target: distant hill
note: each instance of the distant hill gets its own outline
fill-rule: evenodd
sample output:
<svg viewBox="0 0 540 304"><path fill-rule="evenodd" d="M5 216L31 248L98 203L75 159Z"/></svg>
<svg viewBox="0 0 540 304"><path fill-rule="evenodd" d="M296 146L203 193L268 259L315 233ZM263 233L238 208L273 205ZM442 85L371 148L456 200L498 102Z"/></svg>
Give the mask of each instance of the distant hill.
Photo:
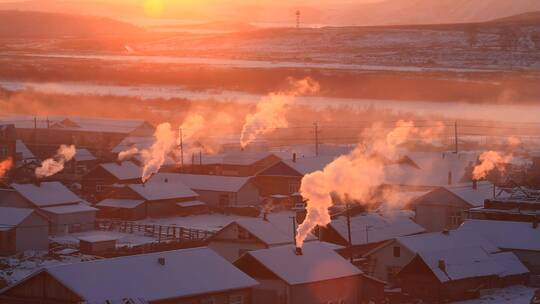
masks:
<svg viewBox="0 0 540 304"><path fill-rule="evenodd" d="M540 11L535 11L537 12L532 12L520 14L508 17L503 18L499 18L491 21L492 22L499 22L520 23L540 23Z"/></svg>
<svg viewBox="0 0 540 304"><path fill-rule="evenodd" d="M0 11L0 37L46 37L50 38L59 37L80 37L84 38L100 36L134 35L142 32L141 29L133 25L108 18L87 16L52 13L9 10L11 11Z"/></svg>

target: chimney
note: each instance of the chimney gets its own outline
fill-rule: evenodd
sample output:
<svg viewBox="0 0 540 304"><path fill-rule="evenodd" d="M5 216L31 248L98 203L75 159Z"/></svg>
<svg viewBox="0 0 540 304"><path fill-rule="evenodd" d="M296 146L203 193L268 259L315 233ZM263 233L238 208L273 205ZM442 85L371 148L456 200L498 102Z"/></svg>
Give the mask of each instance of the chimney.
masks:
<svg viewBox="0 0 540 304"><path fill-rule="evenodd" d="M295 153L293 153L292 160L295 164L297 159L297 154Z"/></svg>
<svg viewBox="0 0 540 304"><path fill-rule="evenodd" d="M164 181L165 183L169 183L167 182L169 181L168 178L165 178Z"/></svg>
<svg viewBox="0 0 540 304"><path fill-rule="evenodd" d="M477 190L478 188L477 180L473 180L472 183L472 188L473 190Z"/></svg>
<svg viewBox="0 0 540 304"><path fill-rule="evenodd" d="M302 248L300 247L296 247L295 249L295 253L298 257L299 256L303 255Z"/></svg>
<svg viewBox="0 0 540 304"><path fill-rule="evenodd" d="M448 229L445 229L441 232L445 235L449 235L450 233Z"/></svg>
<svg viewBox="0 0 540 304"><path fill-rule="evenodd" d="M538 217L535 217L533 220L532 224L532 228L535 229L537 229L539 225L539 221Z"/></svg>
<svg viewBox="0 0 540 304"><path fill-rule="evenodd" d="M163 266L165 265L165 258L163 257L159 257L158 259L158 263Z"/></svg>
<svg viewBox="0 0 540 304"><path fill-rule="evenodd" d="M438 268L444 272L446 271L446 265L444 260L443 259L439 259L441 260L438 260Z"/></svg>
<svg viewBox="0 0 540 304"><path fill-rule="evenodd" d="M450 171L448 171L448 185L452 185L452 172Z"/></svg>

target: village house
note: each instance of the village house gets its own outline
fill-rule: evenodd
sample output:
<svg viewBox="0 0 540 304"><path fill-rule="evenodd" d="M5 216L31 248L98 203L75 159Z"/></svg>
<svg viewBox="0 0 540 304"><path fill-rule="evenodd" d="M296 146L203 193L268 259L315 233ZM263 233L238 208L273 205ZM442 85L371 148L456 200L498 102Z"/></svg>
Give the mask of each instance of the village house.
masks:
<svg viewBox="0 0 540 304"><path fill-rule="evenodd" d="M338 254L324 242L310 242L304 244L301 249L295 248L293 244L246 252L234 264L243 271L260 282L260 285L256 286L253 292L254 303L265 304L341 303L346 304L359 303L360 296L361 276L362 272Z"/></svg>
<svg viewBox="0 0 540 304"><path fill-rule="evenodd" d="M367 265L364 270L366 274L387 282L393 286L399 285L397 278L397 274L420 252L435 250L452 250L456 248L479 246L485 251L489 253L499 252L499 248L487 240L469 230L453 230L449 231L427 233L395 238L383 243L364 254L364 256L367 260Z"/></svg>
<svg viewBox="0 0 540 304"><path fill-rule="evenodd" d="M174 173L159 173L160 178L166 179L170 182L184 184L199 195L199 200L212 207L227 207L254 206L260 204L260 194L251 177L218 176L212 175L184 174Z"/></svg>
<svg viewBox="0 0 540 304"><path fill-rule="evenodd" d="M14 162L16 159L16 132L15 128L13 124L0 124L0 161L11 158Z"/></svg>
<svg viewBox="0 0 540 304"><path fill-rule="evenodd" d="M48 251L48 234L49 226L48 219L40 213L32 209L22 208L16 208L0 207L0 255L5 256L11 255L29 250Z"/></svg>
<svg viewBox="0 0 540 304"><path fill-rule="evenodd" d="M9 303L25 303L38 300L42 303L115 303L127 298L140 299L152 304L156 303L163 304L171 303L180 304L205 303L224 304L243 304L258 303L251 300L252 290L258 283L208 248L196 248L105 259L47 267L35 273L4 290L0 294L0 302Z"/></svg>
<svg viewBox="0 0 540 304"><path fill-rule="evenodd" d="M104 199L112 189L113 190L119 185L139 183L141 182L142 168L130 161L125 161L123 162L118 162L104 163L99 165L82 177L81 183L82 189L82 193L90 197L92 197L97 201Z"/></svg>
<svg viewBox="0 0 540 304"><path fill-rule="evenodd" d="M267 214L260 218L249 218L239 219L234 221L217 232L208 240L208 247L215 251L228 260L232 262L236 260L246 252L254 250L263 249L293 243L294 241L293 221L292 214L286 213ZM311 234L307 239L308 242L316 239Z"/></svg>
<svg viewBox="0 0 540 304"><path fill-rule="evenodd" d="M417 234L425 232L424 228L417 224L405 214L395 213L386 215L373 212L350 217L351 246L350 251L347 247L342 253L346 256L351 257L351 253L354 258L360 258L364 253L386 241L394 239L398 237ZM346 216L340 216L335 218L325 227L318 227L318 231L320 240L348 247L349 245L348 225Z"/></svg>
<svg viewBox="0 0 540 304"><path fill-rule="evenodd" d="M480 289L499 288L511 285L524 284L528 281L528 270L512 252L506 252L491 254L487 252L480 246L469 246L471 247L448 248L441 250L437 248L419 252L397 275L403 292L414 298L419 298L430 303L435 302L452 301L478 297Z"/></svg>
<svg viewBox="0 0 540 304"><path fill-rule="evenodd" d="M199 202L199 195L188 187L177 180L170 180L167 174L160 173L155 175L144 184L129 184L117 189L110 193L110 199L99 202L97 206L104 211L114 213L116 210L121 211L115 215L127 216L123 219L141 219L147 217L155 217L176 215L185 204Z"/></svg>
<svg viewBox="0 0 540 304"><path fill-rule="evenodd" d="M93 229L95 225L95 220L97 209L92 207L72 192L60 182L39 182L41 183L19 184L12 184L10 189L0 189L0 206L4 207L27 208L31 208L37 210L42 213L49 219L50 225L49 233L53 233L81 231Z"/></svg>
<svg viewBox="0 0 540 304"><path fill-rule="evenodd" d="M18 167L27 162L30 161L36 160L36 158L34 154L33 154L22 140L17 140L16 143L16 155L15 159Z"/></svg>
<svg viewBox="0 0 540 304"><path fill-rule="evenodd" d="M536 197L533 195L529 196L527 192L527 196L517 197L512 196L507 198L486 199L483 206L469 209L467 212L470 219L479 219L492 220L509 221L532 222L540 220L540 197Z"/></svg>
<svg viewBox="0 0 540 304"><path fill-rule="evenodd" d="M279 157L269 152L253 151L228 151L220 154L210 155L205 155L198 153L190 155L185 155L184 164L190 168L186 169L191 173L198 174L229 176L239 176L248 177L253 176L258 172L281 160Z"/></svg>
<svg viewBox="0 0 540 304"><path fill-rule="evenodd" d="M460 226L467 215L467 211L472 208L483 206L485 200L495 196L504 197L505 193L501 193L494 185L488 182L474 182L470 183L440 187L438 187L423 195L413 200L410 204L410 208L415 211L415 222L421 225L429 232L440 231L447 229L454 229Z"/></svg>
<svg viewBox="0 0 540 304"><path fill-rule="evenodd" d="M531 222L493 221L495 220L466 220L458 230L473 231L489 241L504 251L509 251L515 254L530 271L533 275L540 275L540 228L537 221Z"/></svg>

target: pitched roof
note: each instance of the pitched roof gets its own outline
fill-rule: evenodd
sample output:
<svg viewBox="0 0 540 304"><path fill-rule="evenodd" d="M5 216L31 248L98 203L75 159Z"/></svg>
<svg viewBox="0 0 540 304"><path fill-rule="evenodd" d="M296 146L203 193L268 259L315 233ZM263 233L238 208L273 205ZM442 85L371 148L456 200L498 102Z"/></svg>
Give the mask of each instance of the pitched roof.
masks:
<svg viewBox="0 0 540 304"><path fill-rule="evenodd" d="M533 228L532 224L528 222L494 221L496 220L466 220L457 230L473 231L491 242L500 248L509 249L540 251L540 228Z"/></svg>
<svg viewBox="0 0 540 304"><path fill-rule="evenodd" d="M160 173L155 176L159 176L162 178L167 178L171 182L175 183L179 182L184 184L194 190L220 191L225 192L238 192L244 185L250 181L251 177L235 177L227 176L205 175L189 174L167 173Z"/></svg>
<svg viewBox="0 0 540 304"><path fill-rule="evenodd" d="M308 283L359 275L362 273L359 269L350 263L328 246L320 242L310 242L304 244L302 251L302 255L296 255L294 245L288 245L273 247L266 249L246 252L245 256L249 255L260 263L286 283L292 285ZM243 256L238 260L240 261L245 257Z"/></svg>
<svg viewBox="0 0 540 304"><path fill-rule="evenodd" d="M444 188L459 197L472 206L483 206L485 200L493 197L493 184L486 182L477 183L477 189L473 189L472 183L466 184L464 185L448 186ZM496 195L498 191L496 188Z"/></svg>
<svg viewBox="0 0 540 304"><path fill-rule="evenodd" d="M240 165L251 165L266 158L273 156L276 157L273 153L265 151L231 151L220 154L213 155L207 156L203 155L202 160L203 164L217 164Z"/></svg>
<svg viewBox="0 0 540 304"><path fill-rule="evenodd" d="M393 239L397 237L411 235L425 232L425 229L406 216L397 214L396 215L386 216L376 213L365 214L351 217L351 240L353 245L360 245L379 242ZM348 234L347 221L345 216L340 216L329 224L344 240L348 240Z"/></svg>
<svg viewBox="0 0 540 304"><path fill-rule="evenodd" d="M41 182L39 185L31 183L32 184L12 184L11 186L22 196L33 204L39 207L44 207L57 205L70 204L81 202L81 199L60 182Z"/></svg>
<svg viewBox="0 0 540 304"><path fill-rule="evenodd" d="M124 180L137 179L142 176L142 169L130 161L126 161L119 163L114 162L112 163L108 163L100 164L100 166L119 180Z"/></svg>
<svg viewBox="0 0 540 304"><path fill-rule="evenodd" d="M32 209L16 208L0 207L0 231L4 231L9 230L17 226L22 222L35 211Z"/></svg>
<svg viewBox="0 0 540 304"><path fill-rule="evenodd" d="M163 177L161 174L157 174L154 176L144 184L131 184L127 186L137 193L143 198L147 200L179 199L180 198L193 198L198 197L198 194L193 191L183 183L176 181L168 180L167 177Z"/></svg>
<svg viewBox="0 0 540 304"><path fill-rule="evenodd" d="M89 150L85 149L78 148L77 150L76 148L76 153L74 157L75 160L78 161L90 161L97 160L97 159Z"/></svg>
<svg viewBox="0 0 540 304"><path fill-rule="evenodd" d="M96 260L85 262L48 267L45 271L87 301L103 301L107 299L117 299L131 297L154 301L192 296L230 290L254 287L258 283L211 250L205 247L187 249L138 255L117 258ZM165 264L161 265L157 260L164 257Z"/></svg>
<svg viewBox="0 0 540 304"><path fill-rule="evenodd" d="M111 150L111 152L115 153L119 153L123 151L125 151L132 147L135 147L139 149L139 150L146 149L150 148L153 144L155 142L155 138L151 136L129 136L125 138L120 142L120 143Z"/></svg>
<svg viewBox="0 0 540 304"><path fill-rule="evenodd" d="M90 212L97 211L99 210L85 203L79 203L77 204L71 204L58 206L46 207L40 209L42 210L50 213L57 214L66 214L84 212Z"/></svg>
<svg viewBox="0 0 540 304"><path fill-rule="evenodd" d="M322 170L330 163L336 159L336 156L332 155L319 155L321 156L309 157L300 157L295 161L288 159L283 162L303 175L317 171Z"/></svg>
<svg viewBox="0 0 540 304"><path fill-rule="evenodd" d="M128 209L136 208L138 206L144 203L144 200L122 199L115 199L109 198L101 201L96 204L96 206L101 207L123 208Z"/></svg>
<svg viewBox="0 0 540 304"><path fill-rule="evenodd" d="M504 271L498 275L504 277L509 276L529 273L529 270L527 268L519 259L514 253L510 252L502 252L500 253L492 254L492 256L498 264L504 267Z"/></svg>
<svg viewBox="0 0 540 304"><path fill-rule="evenodd" d="M22 159L31 159L35 158L34 154L31 152L22 140L16 140L16 152L22 154Z"/></svg>

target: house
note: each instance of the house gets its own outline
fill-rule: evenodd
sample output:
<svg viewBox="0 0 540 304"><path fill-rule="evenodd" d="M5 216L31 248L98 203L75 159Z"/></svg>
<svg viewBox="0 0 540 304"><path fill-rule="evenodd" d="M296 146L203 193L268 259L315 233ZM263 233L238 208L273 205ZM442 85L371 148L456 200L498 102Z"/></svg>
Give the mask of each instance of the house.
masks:
<svg viewBox="0 0 540 304"><path fill-rule="evenodd" d="M11 158L12 160L16 160L16 135L15 126L12 124L0 124L0 161Z"/></svg>
<svg viewBox="0 0 540 304"><path fill-rule="evenodd" d="M79 248L81 253L91 255L99 255L105 253L109 251L113 251L116 249L116 245L117 239L113 237L106 235L88 235L90 236L79 237Z"/></svg>
<svg viewBox="0 0 540 304"><path fill-rule="evenodd" d="M60 182L39 182L41 183L19 184L13 183L10 189L0 189L0 206L6 207L25 208L31 208L41 212L50 220L50 228L49 232L53 233L88 230L94 228L97 209L92 207L86 202L72 192Z"/></svg>
<svg viewBox="0 0 540 304"><path fill-rule="evenodd" d="M385 242L365 253L363 257L367 260L367 265L364 270L366 274L387 282L391 285L399 285L397 278L397 274L420 252L436 250L451 250L464 247L479 246L485 251L489 253L499 252L499 248L479 235L469 230L462 230L453 230L441 232L435 232L399 237Z"/></svg>
<svg viewBox="0 0 540 304"><path fill-rule="evenodd" d="M458 230L473 231L491 242L502 250L513 252L530 271L533 274L540 275L540 229L537 222L517 222L505 221L483 220L466 220Z"/></svg>
<svg viewBox="0 0 540 304"><path fill-rule="evenodd" d="M97 216L101 218L112 218L121 219L125 220L132 221L143 219L146 217L145 199L121 199L109 198L103 200L99 202L95 205L99 210Z"/></svg>
<svg viewBox="0 0 540 304"><path fill-rule="evenodd" d="M199 195L199 200L212 207L226 207L251 206L260 204L260 194L251 177L221 176L209 175L189 174L167 173L160 173L159 176L164 179L168 179L169 182L176 183L180 183L185 185L194 191Z"/></svg>
<svg viewBox="0 0 540 304"><path fill-rule="evenodd" d="M300 249L296 249L293 244L246 252L234 263L238 268L259 281L261 285L254 287L253 298L255 303L282 304L325 303L342 303L346 304L359 303L361 279L362 272L338 254L324 243L320 242L308 242Z"/></svg>
<svg viewBox="0 0 540 304"><path fill-rule="evenodd" d="M185 156L184 164L188 166L191 173L198 174L230 176L240 176L249 177L281 160L279 157L270 152L252 151L229 151L219 154L212 155L194 154Z"/></svg>
<svg viewBox="0 0 540 304"><path fill-rule="evenodd" d="M17 140L16 143L16 158L17 166L19 166L29 161L32 161L36 159L35 155L29 150L25 143L21 140Z"/></svg>
<svg viewBox="0 0 540 304"><path fill-rule="evenodd" d="M114 189L114 185L118 185L140 183L142 174L142 168L130 161L125 161L123 162L118 162L104 163L99 165L82 177L81 184L83 193L95 197L96 201L106 198L107 192L108 192Z"/></svg>
<svg viewBox="0 0 540 304"><path fill-rule="evenodd" d="M510 285L527 283L529 271L512 252L506 252L490 254L480 246L469 246L442 250L435 248L429 251L420 251L397 275L401 283L402 291L414 298L421 299L427 302L437 302L461 300L473 297L478 297L480 289L485 289L503 287Z"/></svg>
<svg viewBox="0 0 540 304"><path fill-rule="evenodd" d="M488 182L474 182L470 183L440 187L438 187L412 201L410 205L415 212L415 222L421 225L429 232L440 231L447 229L455 229L462 223L466 216L467 211L472 208L483 206L485 200L495 196L504 197L505 194L496 189L494 185Z"/></svg>
<svg viewBox="0 0 540 304"><path fill-rule="evenodd" d="M349 249L343 252L346 256L361 257L364 253L386 241L394 239L398 237L417 234L425 232L424 228L417 224L405 214L390 214L368 213L350 217L351 245L352 252L348 253ZM321 241L337 244L347 247L349 245L348 236L348 228L346 215L335 218L325 227L319 227L319 237Z"/></svg>
<svg viewBox="0 0 540 304"><path fill-rule="evenodd" d="M0 255L4 256L11 255L29 250L48 251L48 232L49 224L47 218L33 209L0 207Z"/></svg>
<svg viewBox="0 0 540 304"><path fill-rule="evenodd" d="M533 191L527 191L523 197L514 197L514 194L507 198L486 199L483 206L469 209L467 212L470 219L478 219L493 220L508 221L533 222L536 220L540 219L540 204L539 197L534 195Z"/></svg>
<svg viewBox="0 0 540 304"><path fill-rule="evenodd" d="M0 292L0 301L7 303L24 303L38 299L42 303L115 303L126 298L142 299L150 303L180 303L250 304L252 289L258 283L208 248L195 248L98 260L47 267L31 275Z"/></svg>
<svg viewBox="0 0 540 304"><path fill-rule="evenodd" d="M235 220L214 234L208 241L208 247L212 249L225 258L232 262L236 260L246 252L253 250L263 249L288 244L292 244L294 241L293 221L292 214L286 213L267 214L262 218L247 218ZM308 242L315 239L313 235L310 235L307 240Z"/></svg>
<svg viewBox="0 0 540 304"><path fill-rule="evenodd" d="M95 156L87 149L76 149L76 153L73 159L67 166L70 166L72 173L78 176L83 176L94 168L99 164L99 159Z"/></svg>

